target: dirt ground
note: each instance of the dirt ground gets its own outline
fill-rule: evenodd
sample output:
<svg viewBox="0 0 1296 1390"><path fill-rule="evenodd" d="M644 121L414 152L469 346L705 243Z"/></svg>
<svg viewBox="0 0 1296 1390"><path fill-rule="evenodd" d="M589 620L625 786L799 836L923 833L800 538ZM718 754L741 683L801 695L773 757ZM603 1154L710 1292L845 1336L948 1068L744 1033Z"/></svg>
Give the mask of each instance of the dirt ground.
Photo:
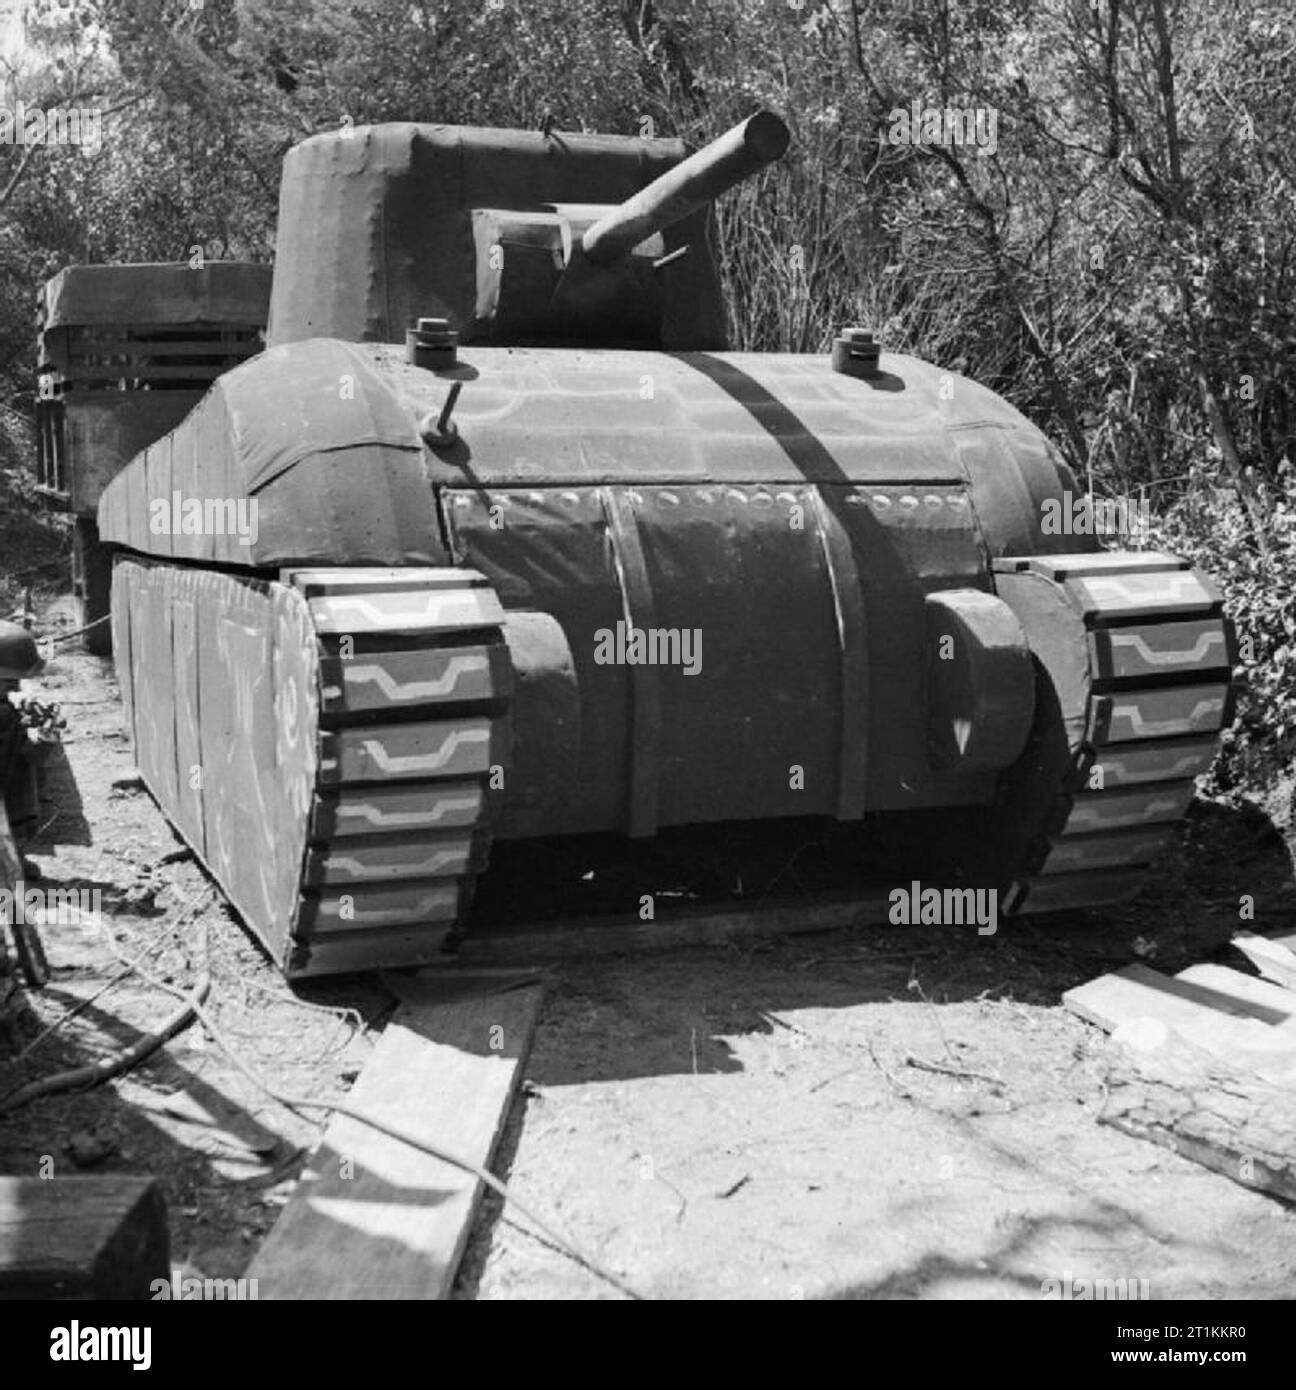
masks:
<svg viewBox="0 0 1296 1390"><path fill-rule="evenodd" d="M647 1297L1036 1298L1048 1277L1148 1279L1153 1297L1289 1297L1296 1289L1296 1210L1099 1124L1108 1042L1059 1006L1063 990L1137 958L1168 970L1211 959L1248 969L1228 945L1243 892L1257 899L1255 930L1291 929L1296 910L1284 785L1265 802L1198 803L1184 839L1128 910L1004 925L994 937L927 927L832 932L771 943L576 962L551 970L545 1008L496 1167L523 1198ZM24 1082L104 1056L159 1025L177 1001L122 968L120 952L181 987L210 978L209 1008L250 1066L279 1088L330 1099L350 1087L396 1001L376 977L289 989L226 908L136 779L111 666L64 645L35 692L62 703L69 729L48 775L42 833L26 852L49 885L99 890L103 920L44 931L53 974L45 991L26 993L0 1044L0 1098ZM121 1080L37 1101L0 1120L0 1172L118 1171L156 1174L167 1192L175 1260L190 1274L240 1275L286 1199L320 1128L267 1099L196 1026ZM618 1297L489 1198L476 1225L455 1293L458 1298ZM73 622L65 599L41 615L46 631Z"/></svg>

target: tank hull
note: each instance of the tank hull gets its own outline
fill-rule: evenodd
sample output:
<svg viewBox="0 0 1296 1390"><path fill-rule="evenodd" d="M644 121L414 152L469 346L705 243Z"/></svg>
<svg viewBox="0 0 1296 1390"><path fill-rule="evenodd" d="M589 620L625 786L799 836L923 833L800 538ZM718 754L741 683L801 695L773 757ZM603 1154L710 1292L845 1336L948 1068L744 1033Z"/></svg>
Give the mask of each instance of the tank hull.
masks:
<svg viewBox="0 0 1296 1390"><path fill-rule="evenodd" d="M1181 818L1228 714L1232 642L1216 591L1174 557L1104 550L1095 536L1050 529L1048 514L1074 515L1075 484L1040 434L994 394L910 359L883 356L876 379L845 378L819 360L726 354L467 349L451 374L413 368L392 348L320 340L279 347L222 378L191 417L112 480L99 506L102 532L119 549L112 609L144 779L290 975L431 960L464 929L492 844L612 835L644 839L675 827L752 822L842 822L881 844L901 825L924 879L991 888L1025 911L1081 906L1126 896ZM429 431L452 405L455 431Z"/></svg>
<svg viewBox="0 0 1296 1390"><path fill-rule="evenodd" d="M1040 435L993 394L907 358L885 357L876 383L842 377L819 359L731 354L465 349L453 380L410 366L390 348L322 340L274 349L223 379L191 419L147 451L108 492L100 513L107 541L177 563L232 565L269 575L293 566L462 566L485 575L507 614L548 614L564 635L563 673L548 680L550 707L569 711L560 799L535 790L554 780L540 751L517 796L505 798L497 833L504 837L613 831L643 838L665 825L812 814L853 820L868 812L988 802L1000 767L941 769L930 760L929 598L947 590L991 592L994 556L1074 548L1086 538L1046 536L1039 520L1043 500L1063 496L1069 479ZM181 506L234 506L256 506L255 535L176 526ZM435 452L420 441L417 422L441 410L451 383L461 381L453 449ZM544 744L543 719L533 733L522 710L521 746Z"/></svg>

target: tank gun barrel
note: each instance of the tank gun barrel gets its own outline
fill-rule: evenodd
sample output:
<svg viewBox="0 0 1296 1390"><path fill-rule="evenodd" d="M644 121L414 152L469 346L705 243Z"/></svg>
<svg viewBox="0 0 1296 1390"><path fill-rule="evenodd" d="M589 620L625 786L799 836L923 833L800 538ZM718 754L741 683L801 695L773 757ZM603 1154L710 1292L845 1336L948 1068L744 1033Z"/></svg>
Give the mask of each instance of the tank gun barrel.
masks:
<svg viewBox="0 0 1296 1390"><path fill-rule="evenodd" d="M641 241L675 223L782 156L791 138L787 126L776 114L763 110L749 117L671 169L587 228L580 243L586 257L596 265L608 266L628 255Z"/></svg>

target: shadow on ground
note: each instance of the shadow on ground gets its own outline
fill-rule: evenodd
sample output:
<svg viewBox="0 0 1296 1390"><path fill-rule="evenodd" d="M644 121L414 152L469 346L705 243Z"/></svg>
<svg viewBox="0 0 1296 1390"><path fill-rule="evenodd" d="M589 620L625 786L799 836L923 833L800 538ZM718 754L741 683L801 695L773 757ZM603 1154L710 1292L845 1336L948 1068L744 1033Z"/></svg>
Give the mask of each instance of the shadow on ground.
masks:
<svg viewBox="0 0 1296 1390"><path fill-rule="evenodd" d="M1291 857L1277 826L1252 806L1197 802L1180 842L1152 869L1137 900L1117 908L1003 920L993 935L980 936L974 929L928 926L864 926L750 944L568 960L555 969L555 980L528 1075L542 1086L738 1068L724 1036L778 1031L780 1011L900 1000L941 1004L986 998L1055 1006L1066 990L1138 960L1168 974L1203 961L1219 961L1251 974L1251 966L1228 945L1236 930L1275 931L1296 924L1296 900Z"/></svg>

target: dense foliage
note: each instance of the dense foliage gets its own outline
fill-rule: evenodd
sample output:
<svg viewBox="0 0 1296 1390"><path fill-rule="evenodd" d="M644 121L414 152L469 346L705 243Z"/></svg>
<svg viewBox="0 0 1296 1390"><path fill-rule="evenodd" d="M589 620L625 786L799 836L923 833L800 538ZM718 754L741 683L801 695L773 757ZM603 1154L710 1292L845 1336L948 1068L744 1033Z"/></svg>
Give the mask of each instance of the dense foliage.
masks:
<svg viewBox="0 0 1296 1390"><path fill-rule="evenodd" d="M9 57L0 104L92 105L106 114L98 149L0 146L0 381L12 409L30 410L32 294L45 273L72 260L136 260L271 255L279 160L293 143L316 130L395 118L710 137L761 103L783 111L794 131L793 152L780 166L723 202L719 231L736 346L817 351L846 322L875 326L886 344L970 373L1009 397L1050 433L1079 476L1099 495L1149 494L1169 534L1220 572L1253 635L1253 680L1241 738L1251 746L1292 734L1293 637L1285 606L1296 567L1289 482L1296 407L1296 10L1285 0L661 0L39 0L27 8L27 44ZM893 142L896 112L933 108L980 113L980 144Z"/></svg>

